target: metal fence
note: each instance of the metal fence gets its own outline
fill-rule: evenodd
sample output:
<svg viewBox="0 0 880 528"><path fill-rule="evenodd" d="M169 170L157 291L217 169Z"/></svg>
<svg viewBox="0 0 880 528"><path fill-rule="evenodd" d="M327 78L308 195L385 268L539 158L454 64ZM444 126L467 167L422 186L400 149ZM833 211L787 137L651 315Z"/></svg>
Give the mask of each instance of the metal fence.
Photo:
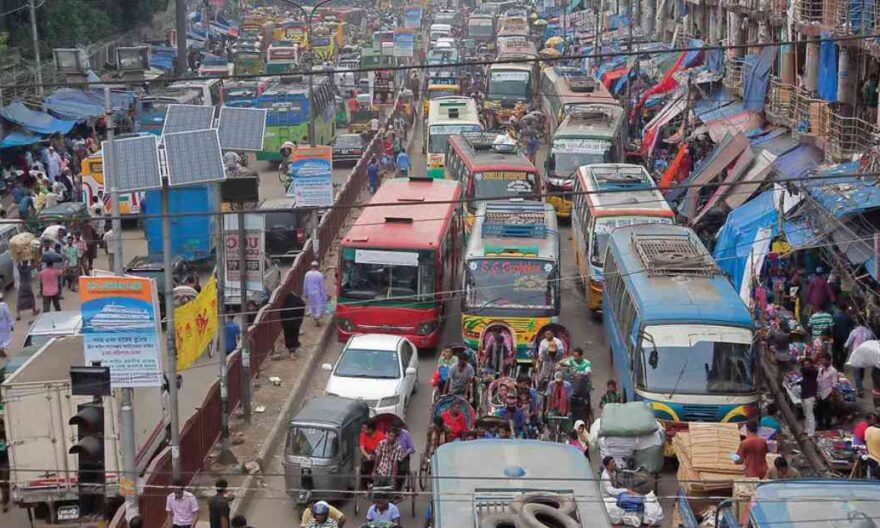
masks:
<svg viewBox="0 0 880 528"><path fill-rule="evenodd" d="M381 151L381 140L374 138L365 153L352 170L335 199L336 208L330 209L324 216L317 229L318 248L316 252L312 238L308 240L266 305L259 310L246 335L251 356L251 377L257 376L264 360L270 355L281 332L279 316L285 299L290 292L300 293L305 273L309 270L311 262L324 257L343 228L351 206L356 205L367 184L366 167L371 157ZM180 456L184 480L190 481L202 467L208 454L221 433L221 416L220 385L218 379L210 388L202 404L183 426L180 433ZM143 525L151 528L164 526L166 519L165 500L172 478L170 449L166 448L152 462L148 468L139 504ZM228 402L230 411L239 405L241 396L242 359L239 350L228 357ZM110 528L125 527L124 507L118 510L109 524ZM393 111L386 124L390 123L397 115Z"/></svg>

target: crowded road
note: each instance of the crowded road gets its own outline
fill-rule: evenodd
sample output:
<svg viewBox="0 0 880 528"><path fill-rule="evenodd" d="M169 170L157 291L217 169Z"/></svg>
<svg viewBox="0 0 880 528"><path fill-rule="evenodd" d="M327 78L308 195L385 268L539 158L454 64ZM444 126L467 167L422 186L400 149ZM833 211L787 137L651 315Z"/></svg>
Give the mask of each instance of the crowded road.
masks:
<svg viewBox="0 0 880 528"><path fill-rule="evenodd" d="M586 307L583 294L574 278L576 274L575 258L571 242L571 229L566 223L560 226L560 246L562 253L562 306L560 321L572 334L573 346L582 346L592 363L595 402L612 374L608 349L602 330L601 320ZM278 442L263 470L264 486L254 492L243 514L253 526L290 526L292 514L298 516L294 501L285 494L282 461L284 442ZM431 407L431 376L436 367L438 351L421 350L419 356L419 390L413 397L407 410L406 423L415 440L418 453L412 457L412 470L418 472L418 461L424 448ZM459 297L457 294L446 308L446 317L443 322L442 343L451 344L461 342L460 309ZM427 493L418 497L415 520L410 515L410 506L408 501L400 505L403 526L421 526L425 509L431 499ZM424 176L425 158L421 151L422 127L418 124L409 151L415 176ZM319 369L310 381L307 398L313 398L322 394L330 373ZM356 526L363 522L366 509L362 501L360 514L355 516L353 500L336 504ZM334 363L342 349L342 344L333 339L325 352L322 362ZM658 491L659 496L669 496L676 492L674 474L672 479L662 479ZM539 153L539 166L546 151L545 146ZM595 460L592 468L598 476L598 466Z"/></svg>

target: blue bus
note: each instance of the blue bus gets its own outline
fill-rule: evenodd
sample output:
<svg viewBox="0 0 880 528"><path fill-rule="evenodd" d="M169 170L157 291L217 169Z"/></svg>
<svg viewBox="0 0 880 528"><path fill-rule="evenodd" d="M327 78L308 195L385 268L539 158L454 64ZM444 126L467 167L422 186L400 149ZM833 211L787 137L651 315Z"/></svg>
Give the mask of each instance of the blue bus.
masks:
<svg viewBox="0 0 880 528"><path fill-rule="evenodd" d="M256 154L258 160L280 161L280 146L289 140L300 144L308 144L308 127L310 119L310 101L308 85L302 83L299 79L294 83L283 82L273 85L256 98L256 107L268 109L263 151ZM312 95L311 99L315 106L314 117L315 145L329 145L335 135L336 110L335 101L335 92L329 77L317 77L313 79Z"/></svg>
<svg viewBox="0 0 880 528"><path fill-rule="evenodd" d="M667 435L686 426L680 422L740 422L756 418L759 393L756 381L757 351L753 349L754 325L749 310L692 229L659 223L617 228L611 234L605 258L603 306L604 326L615 372L628 399L650 401L658 419L668 422Z"/></svg>
<svg viewBox="0 0 880 528"><path fill-rule="evenodd" d="M157 135L161 135L168 106L172 104L179 104L202 105L204 100L202 96L198 91L192 90L185 91L165 89L146 94L137 101L135 109L135 131Z"/></svg>

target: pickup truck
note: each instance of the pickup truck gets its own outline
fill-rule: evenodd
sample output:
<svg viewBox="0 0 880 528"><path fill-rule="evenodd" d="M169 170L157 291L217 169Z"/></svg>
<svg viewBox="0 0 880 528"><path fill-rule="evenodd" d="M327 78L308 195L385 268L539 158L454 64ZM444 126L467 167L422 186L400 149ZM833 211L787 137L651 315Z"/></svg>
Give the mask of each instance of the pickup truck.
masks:
<svg viewBox="0 0 880 528"><path fill-rule="evenodd" d="M58 512L76 511L79 496L77 485L78 456L69 454L69 448L77 442L77 427L69 424L69 419L77 414L77 405L91 401L91 397L72 395L69 368L83 364L83 343L81 335L52 339L41 347L0 384L0 397L4 403L6 430L9 450L12 499L17 506L32 508L47 522L58 522ZM136 446L138 471L143 471L153 456L165 445L168 416L159 387L134 389ZM120 415L121 405L120 391L114 390L111 396L103 397L106 493L108 497L118 494L118 474L122 467L122 451Z"/></svg>

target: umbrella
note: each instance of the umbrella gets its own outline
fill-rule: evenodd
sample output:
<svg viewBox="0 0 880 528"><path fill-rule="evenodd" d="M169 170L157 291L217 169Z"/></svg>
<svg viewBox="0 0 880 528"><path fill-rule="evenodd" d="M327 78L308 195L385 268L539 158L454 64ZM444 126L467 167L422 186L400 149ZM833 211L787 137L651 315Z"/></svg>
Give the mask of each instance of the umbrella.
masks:
<svg viewBox="0 0 880 528"><path fill-rule="evenodd" d="M536 26L545 26L549 23L546 20L542 19L536 19L532 24Z"/></svg>
<svg viewBox="0 0 880 528"><path fill-rule="evenodd" d="M554 47L560 44L564 43L564 39L561 37L557 36L553 36L553 37L548 38L546 42L545 43L545 48L549 48Z"/></svg>
<svg viewBox="0 0 880 528"><path fill-rule="evenodd" d="M555 48L545 48L540 50L539 54L541 58L557 58L562 56L561 52Z"/></svg>

